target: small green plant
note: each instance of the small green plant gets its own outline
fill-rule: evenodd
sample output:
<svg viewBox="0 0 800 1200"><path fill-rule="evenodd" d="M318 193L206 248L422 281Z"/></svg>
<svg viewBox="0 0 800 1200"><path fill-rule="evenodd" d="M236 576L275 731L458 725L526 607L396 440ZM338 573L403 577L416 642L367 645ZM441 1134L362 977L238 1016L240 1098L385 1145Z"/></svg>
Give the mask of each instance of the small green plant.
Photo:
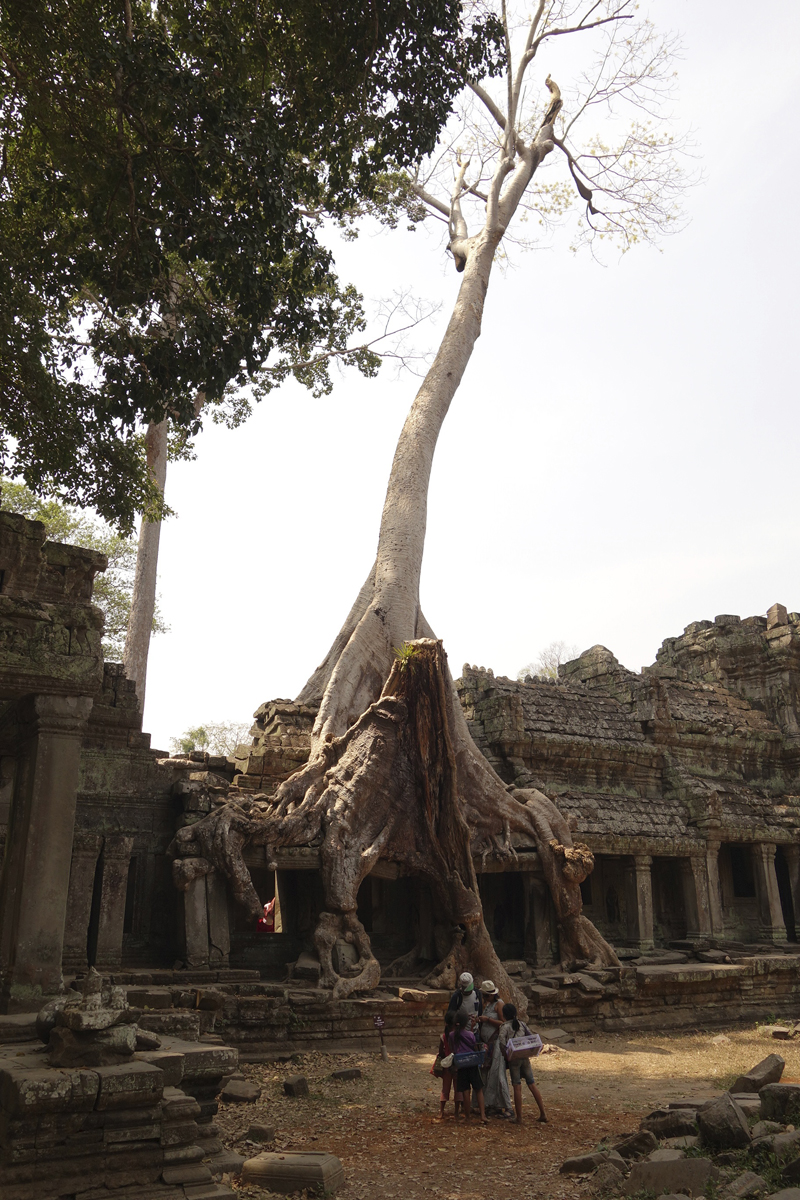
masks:
<svg viewBox="0 0 800 1200"><path fill-rule="evenodd" d="M394 648L395 657L399 664L401 671L406 669L410 662L419 652L419 648L412 643L408 642L404 642L399 648Z"/></svg>

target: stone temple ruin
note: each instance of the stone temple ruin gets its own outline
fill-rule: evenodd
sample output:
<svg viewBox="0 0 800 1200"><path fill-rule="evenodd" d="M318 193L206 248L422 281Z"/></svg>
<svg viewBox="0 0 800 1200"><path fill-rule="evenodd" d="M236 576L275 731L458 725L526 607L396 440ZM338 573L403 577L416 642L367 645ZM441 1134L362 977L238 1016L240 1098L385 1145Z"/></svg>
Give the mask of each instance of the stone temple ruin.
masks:
<svg viewBox="0 0 800 1200"><path fill-rule="evenodd" d="M43 525L3 512L0 519L0 837L5 847L0 885L0 1185L11 1200L85 1193L73 1182L91 1173L98 1199L113 1160L128 1181L116 1196L225 1196L213 1118L219 1086L240 1053L263 1056L317 1040L340 1048L374 1037L373 1014L384 1013L388 1043L438 1031L444 997L415 980L384 977L377 994L335 1003L319 983L311 933L324 904L317 847L245 850L245 858L261 901L275 900L275 932L264 932L233 903L226 881L212 871L180 889L173 885L172 840L234 789L243 797L270 793L307 759L315 709L280 699L256 711L252 742L229 760L198 753L176 758L150 747L133 685L100 651L103 616L91 603L93 577L106 561L95 552L46 542ZM536 847L518 841L515 858L475 861L487 926L505 967L528 997L530 1020L560 1029L654 1027L789 1013L800 995L800 617L776 603L765 617L718 616L665 641L653 666L636 675L598 645L563 667L558 680L496 678L491 671L466 666L456 686L475 741L508 785L538 788L551 797L595 856L595 869L582 886L585 912L617 950L621 967L559 969L558 934ZM428 886L381 860L361 887L358 912L384 969L419 942L433 965L442 951ZM64 981L78 990L66 994L66 1016L54 1017L49 1056L34 1030L37 1011L64 992ZM102 1026L116 1032L75 1051L73 1033ZM336 945L337 971L346 975L352 946Z"/></svg>

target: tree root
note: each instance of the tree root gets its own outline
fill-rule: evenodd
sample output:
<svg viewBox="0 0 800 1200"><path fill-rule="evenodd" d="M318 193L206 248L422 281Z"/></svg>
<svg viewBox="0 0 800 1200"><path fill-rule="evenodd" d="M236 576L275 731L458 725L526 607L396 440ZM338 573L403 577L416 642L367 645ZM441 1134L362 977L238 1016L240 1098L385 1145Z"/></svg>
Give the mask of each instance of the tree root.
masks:
<svg viewBox="0 0 800 1200"><path fill-rule="evenodd" d="M483 853L513 855L513 834L535 839L557 916L563 962L579 959L610 966L618 961L612 950L581 912L580 883L592 869L594 859L587 847L573 844L568 824L548 798L534 789L510 793L473 744L454 692L441 641L417 638L394 664L381 694L342 736L319 741L308 763L279 787L274 797L260 802L233 800L175 837L173 851L184 858L203 859L230 879L236 899L255 915L262 910L241 853L247 841L273 848L321 842L322 878L327 902L314 934L323 985L333 987L335 999L376 987L381 973L367 934L356 915L357 889L379 859L391 860L405 873L427 879L440 921L454 931L450 950L427 978L432 985L453 988L459 973L467 968L480 978L492 977L503 994L525 1012L527 1000L507 975L496 954L484 922L473 858ZM339 937L354 944L359 954L357 976L340 978L333 966L333 948ZM196 863L176 871L193 874L201 867ZM392 965L405 966L408 956Z"/></svg>

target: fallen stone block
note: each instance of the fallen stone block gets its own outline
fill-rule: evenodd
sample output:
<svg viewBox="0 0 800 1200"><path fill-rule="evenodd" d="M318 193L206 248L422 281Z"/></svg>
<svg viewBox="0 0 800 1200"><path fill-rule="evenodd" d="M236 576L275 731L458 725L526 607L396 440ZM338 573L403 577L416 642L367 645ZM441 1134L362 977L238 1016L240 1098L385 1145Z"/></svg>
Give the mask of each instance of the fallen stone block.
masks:
<svg viewBox="0 0 800 1200"><path fill-rule="evenodd" d="M344 1172L340 1160L331 1154L321 1152L286 1151L279 1153L264 1153L245 1161L242 1170L242 1182L246 1185L259 1185L268 1190L280 1192L294 1192L306 1188L313 1191L334 1192L344 1184Z"/></svg>
<svg viewBox="0 0 800 1200"><path fill-rule="evenodd" d="M559 1027L548 1029L539 1029L539 1033L542 1041L562 1045L575 1043L575 1036Z"/></svg>
<svg viewBox="0 0 800 1200"><path fill-rule="evenodd" d="M760 1037L771 1038L778 1040L788 1040L793 1036L794 1030L788 1026L780 1025L766 1025L759 1026L757 1032Z"/></svg>
<svg viewBox="0 0 800 1200"><path fill-rule="evenodd" d="M723 1193L724 1200L744 1200L751 1197L766 1196L769 1190L766 1180L753 1172L747 1171L731 1182L725 1189Z"/></svg>
<svg viewBox="0 0 800 1200"><path fill-rule="evenodd" d="M522 975L527 969L527 963L523 960L506 960L502 964L506 972L509 976L515 976Z"/></svg>
<svg viewBox="0 0 800 1200"><path fill-rule="evenodd" d="M705 1143L719 1149L736 1149L749 1145L752 1140L747 1120L741 1109L733 1100L728 1093L713 1101L697 1111L697 1121Z"/></svg>
<svg viewBox="0 0 800 1200"><path fill-rule="evenodd" d="M772 1149L779 1161L785 1162L796 1157L800 1151L800 1131L796 1130L795 1131L775 1134L771 1139Z"/></svg>
<svg viewBox="0 0 800 1200"><path fill-rule="evenodd" d="M355 1080L362 1078L362 1071L358 1068L347 1068L334 1071L331 1075L331 1078L336 1080L343 1081Z"/></svg>
<svg viewBox="0 0 800 1200"><path fill-rule="evenodd" d="M685 1158L678 1161L653 1163L649 1162L634 1163L630 1174L621 1189L627 1196L649 1189L656 1194L683 1192L693 1197L705 1195L706 1186L715 1174L710 1160L702 1158Z"/></svg>
<svg viewBox="0 0 800 1200"><path fill-rule="evenodd" d="M608 1154L603 1151L595 1151L587 1154L575 1156L565 1160L560 1167L560 1173L567 1174L589 1174L602 1164L608 1160Z"/></svg>
<svg viewBox="0 0 800 1200"><path fill-rule="evenodd" d="M600 1165L590 1179L589 1186L591 1192L599 1195L609 1192L617 1194L624 1177L624 1172L612 1161L607 1161Z"/></svg>
<svg viewBox="0 0 800 1200"><path fill-rule="evenodd" d="M658 1140L654 1134L648 1130L642 1130L628 1136L614 1144L613 1148L626 1160L636 1159L647 1155L658 1148Z"/></svg>
<svg viewBox="0 0 800 1200"><path fill-rule="evenodd" d="M700 1140L699 1136L687 1135L676 1137L665 1139L665 1145L669 1148L686 1149L695 1148L700 1145Z"/></svg>
<svg viewBox="0 0 800 1200"><path fill-rule="evenodd" d="M779 1054L770 1054L749 1070L746 1074L739 1076L730 1089L730 1093L757 1093L767 1084L780 1082L785 1066L785 1061Z"/></svg>
<svg viewBox="0 0 800 1200"><path fill-rule="evenodd" d="M671 1147L664 1147L652 1151L648 1157L648 1161L653 1162L670 1162L679 1160L685 1158L685 1150Z"/></svg>
<svg viewBox="0 0 800 1200"><path fill-rule="evenodd" d="M221 1099L228 1103L253 1103L261 1097L261 1087L246 1080L230 1079L221 1093Z"/></svg>
<svg viewBox="0 0 800 1200"><path fill-rule="evenodd" d="M308 1082L305 1076L299 1075L288 1076L283 1083L284 1094L291 1097L308 1096L309 1092Z"/></svg>
<svg viewBox="0 0 800 1200"><path fill-rule="evenodd" d="M771 1083L762 1088L759 1093L760 1103L760 1115L762 1120L774 1120L783 1124L788 1123L787 1111L794 1110L800 1112L800 1085L779 1083Z"/></svg>
<svg viewBox="0 0 800 1200"><path fill-rule="evenodd" d="M748 1117L758 1117L760 1114L760 1101L757 1094L749 1093L735 1093L731 1092L731 1098L743 1112Z"/></svg>
<svg viewBox="0 0 800 1200"><path fill-rule="evenodd" d="M778 1122L772 1121L762 1121L756 1123L751 1130L751 1135L754 1140L769 1135L779 1134L783 1128Z"/></svg>
<svg viewBox="0 0 800 1200"><path fill-rule="evenodd" d="M262 1123L255 1123L250 1126L246 1135L246 1140L258 1143L270 1143L274 1141L275 1135L275 1128Z"/></svg>
<svg viewBox="0 0 800 1200"><path fill-rule="evenodd" d="M640 1129L652 1132L658 1139L686 1135L696 1135L697 1128L696 1110L692 1109L685 1110L672 1110L664 1111L660 1110L641 1121Z"/></svg>

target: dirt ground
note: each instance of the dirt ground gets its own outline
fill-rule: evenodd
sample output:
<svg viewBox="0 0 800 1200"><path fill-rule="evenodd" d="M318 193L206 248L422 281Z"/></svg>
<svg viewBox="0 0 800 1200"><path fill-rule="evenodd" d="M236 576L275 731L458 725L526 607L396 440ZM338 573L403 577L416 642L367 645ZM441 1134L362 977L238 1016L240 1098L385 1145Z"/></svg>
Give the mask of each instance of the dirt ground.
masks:
<svg viewBox="0 0 800 1200"><path fill-rule="evenodd" d="M600 1140L636 1130L641 1118L661 1102L685 1097L711 1097L772 1051L786 1058L785 1081L800 1081L800 1044L765 1039L752 1027L723 1030L670 1032L666 1034L577 1035L576 1044L543 1055L533 1064L550 1123L538 1124L536 1104L524 1088L523 1126L495 1117L486 1128L476 1121L454 1125L451 1102L444 1122L438 1122L439 1082L428 1073L436 1047L391 1053L387 1064L378 1051L346 1054L309 1053L290 1064L243 1065L241 1074L263 1087L261 1099L253 1105L221 1105L217 1121L227 1146L251 1157L263 1148L244 1142L250 1123L261 1122L277 1128L275 1149L326 1150L342 1160L346 1182L337 1194L345 1200L416 1200L430 1196L445 1200L520 1200L571 1197L581 1194L581 1181L558 1173L563 1158L595 1148ZM293 1099L283 1096L282 1079L298 1072L308 1077L310 1097ZM334 1069L354 1066L362 1068L363 1079L338 1083L329 1077ZM235 1178L231 1183L248 1200L266 1200L272 1193L242 1186Z"/></svg>

